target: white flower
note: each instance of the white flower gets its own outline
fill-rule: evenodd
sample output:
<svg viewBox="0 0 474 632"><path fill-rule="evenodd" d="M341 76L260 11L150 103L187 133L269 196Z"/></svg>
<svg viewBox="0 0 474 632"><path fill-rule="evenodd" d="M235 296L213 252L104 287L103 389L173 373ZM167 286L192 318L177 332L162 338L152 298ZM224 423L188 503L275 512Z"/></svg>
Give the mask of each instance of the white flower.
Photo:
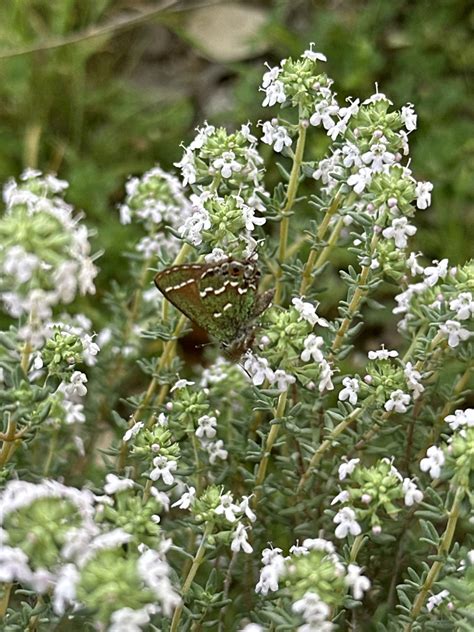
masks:
<svg viewBox="0 0 474 632"><path fill-rule="evenodd" d="M422 266L418 264L417 259L422 253L411 252L406 262L412 276L423 274L424 270Z"/></svg>
<svg viewBox="0 0 474 632"><path fill-rule="evenodd" d="M272 548L265 548L262 553L262 561L265 566L261 569L259 581L256 586L256 592L265 595L270 591L274 592L278 590L278 583L280 576L285 572L285 560L281 553L281 548L270 549Z"/></svg>
<svg viewBox="0 0 474 632"><path fill-rule="evenodd" d="M137 435L144 426L144 422L136 422L133 426L128 429L123 436L122 440L125 442L129 441Z"/></svg>
<svg viewBox="0 0 474 632"><path fill-rule="evenodd" d="M310 124L313 126L318 126L322 124L325 130L332 130L336 124L334 117L339 113L339 107L333 96L334 95L328 95L329 99L322 99L315 105L315 111L310 118Z"/></svg>
<svg viewBox="0 0 474 632"><path fill-rule="evenodd" d="M17 283L25 283L30 280L34 272L41 264L40 259L32 253L26 252L21 245L10 246L4 253L3 266L4 274L13 276ZM75 265L75 262L67 262L72 263Z"/></svg>
<svg viewBox="0 0 474 632"><path fill-rule="evenodd" d="M211 223L209 215L206 209L193 207L194 211L184 222L180 227L178 232L183 239L187 240L192 244L196 246L200 245L202 242L202 231L211 229Z"/></svg>
<svg viewBox="0 0 474 632"><path fill-rule="evenodd" d="M217 459L226 460L228 456L228 451L223 448L224 444L222 440L219 440L215 442L211 442L206 445L206 449L209 455L209 460L211 464L215 463Z"/></svg>
<svg viewBox="0 0 474 632"><path fill-rule="evenodd" d="M415 112L413 104L409 103L401 108L401 119L407 131L410 132L415 130L417 126L417 116Z"/></svg>
<svg viewBox="0 0 474 632"><path fill-rule="evenodd" d="M334 389L334 386L332 382L332 376L334 372L329 364L326 360L322 360L320 364L320 375L319 377L320 379L318 387L321 394L326 390L330 391Z"/></svg>
<svg viewBox="0 0 474 632"><path fill-rule="evenodd" d="M277 591L279 587L278 583L280 575L277 566L270 565L264 566L261 570L259 580L257 584L255 589L256 593L260 593L263 595L267 595L269 591L273 592Z"/></svg>
<svg viewBox="0 0 474 632"><path fill-rule="evenodd" d="M449 304L449 308L454 311L456 311L456 318L459 320L466 320L470 318L474 317L474 301L473 296L471 292L461 292L457 298L451 300Z"/></svg>
<svg viewBox="0 0 474 632"><path fill-rule="evenodd" d="M220 157L216 159L212 162L212 166L216 171L220 171L223 178L227 179L232 177L233 173L237 173L242 170L242 166L239 162L235 160L236 157L234 151L224 151Z"/></svg>
<svg viewBox="0 0 474 632"><path fill-rule="evenodd" d="M427 451L427 456L421 460L420 465L420 469L424 472L429 471L430 476L434 479L439 478L441 471L441 467L445 462L445 458L444 454L442 450L436 446L431 446Z"/></svg>
<svg viewBox="0 0 474 632"><path fill-rule="evenodd" d="M232 494L229 492L224 494L220 498L220 504L214 509L214 513L218 515L225 515L226 520L233 523L237 520L236 513L239 513L239 506L234 503Z"/></svg>
<svg viewBox="0 0 474 632"><path fill-rule="evenodd" d="M294 376L287 373L281 369L277 369L274 374L274 382L277 386L278 392L283 392L287 390L290 385L295 383L296 379Z"/></svg>
<svg viewBox="0 0 474 632"><path fill-rule="evenodd" d="M368 105L376 103L380 101L384 101L390 105L394 104L388 99L384 93L379 93L378 90L378 84L376 83L375 85L376 89L376 93L375 93L365 100L363 101L363 105Z"/></svg>
<svg viewBox="0 0 474 632"><path fill-rule="evenodd" d="M407 406L410 402L410 395L404 393L401 389L397 389L390 394L390 398L385 402L384 407L387 412L391 412L394 411L398 413L405 413L407 410Z"/></svg>
<svg viewBox="0 0 474 632"><path fill-rule="evenodd" d="M431 192L433 189L433 184L430 182L417 182L416 189L415 193L417 198L417 209L424 210L430 206L431 202Z"/></svg>
<svg viewBox="0 0 474 632"><path fill-rule="evenodd" d="M431 612L435 607L439 606L442 601L448 597L450 593L446 588L438 593L428 598L426 605L428 612Z"/></svg>
<svg viewBox="0 0 474 632"><path fill-rule="evenodd" d="M338 524L335 530L335 536L339 539L343 539L349 534L356 536L361 533L361 528L355 518L355 512L349 507L343 507L335 516L333 519L334 523Z"/></svg>
<svg viewBox="0 0 474 632"><path fill-rule="evenodd" d="M394 239L397 248L405 248L407 245L407 237L414 235L417 230L415 226L408 224L408 221L406 217L394 218L390 227L386 228L381 232L383 236L388 239Z"/></svg>
<svg viewBox="0 0 474 632"><path fill-rule="evenodd" d="M236 528L232 536L231 549L233 552L237 552L241 550L248 554L252 553L254 548L249 544L247 531L243 524L239 523Z"/></svg>
<svg viewBox="0 0 474 632"><path fill-rule="evenodd" d="M241 202L239 205L241 209L243 218L245 225L246 229L250 232L254 231L256 226L263 226L266 222L266 218L262 217L258 217L255 213L255 209L248 205Z"/></svg>
<svg viewBox="0 0 474 632"><path fill-rule="evenodd" d="M284 147L290 147L292 143L292 140L287 130L284 126L280 126L270 121L263 122L262 130L264 134L261 139L263 143L273 146L274 152L280 153Z"/></svg>
<svg viewBox="0 0 474 632"><path fill-rule="evenodd" d="M350 476L361 459L357 458L353 458L348 461L343 463L339 466L338 471L339 480L344 480L349 474Z"/></svg>
<svg viewBox="0 0 474 632"><path fill-rule="evenodd" d="M286 96L284 88L284 84L279 80L274 80L273 82L268 84L263 90L266 94L265 98L262 103L263 107L271 107L277 103L284 103L286 100ZM264 77L269 73L265 73Z"/></svg>
<svg viewBox="0 0 474 632"><path fill-rule="evenodd" d="M340 391L338 398L340 401L344 401L349 400L350 405L354 405L357 403L358 395L357 396L360 386L357 378L346 377L341 381L345 388Z"/></svg>
<svg viewBox="0 0 474 632"><path fill-rule="evenodd" d="M191 486L192 487L188 487L188 491L183 493L179 500L172 504L172 507L178 507L184 510L189 508L194 502L196 496L196 492L195 488Z"/></svg>
<svg viewBox="0 0 474 632"><path fill-rule="evenodd" d="M262 88L266 88L274 82L278 77L281 71L281 69L277 66L271 67L266 64L269 69L268 71L264 73L262 80Z"/></svg>
<svg viewBox="0 0 474 632"><path fill-rule="evenodd" d="M346 183L353 188L355 193L360 194L363 192L367 185L371 182L373 173L369 167L362 167L354 174L349 177Z"/></svg>
<svg viewBox="0 0 474 632"><path fill-rule="evenodd" d="M154 592L160 603L161 609L166 617L170 616L173 611L181 601L180 597L175 591L169 578L170 568L164 557L164 555L171 545L171 540L164 540L158 546L159 550L146 549L141 555L138 561L137 566L138 574L148 587Z"/></svg>
<svg viewBox="0 0 474 632"><path fill-rule="evenodd" d="M197 133L192 142L190 143L189 148L194 151L202 148L207 141L209 137L213 135L215 131L215 126L208 124L206 120L202 128L196 128Z"/></svg>
<svg viewBox="0 0 474 632"><path fill-rule="evenodd" d="M303 52L302 56L303 58L307 58L311 60L312 61L321 61L326 62L327 60L326 56L323 54L319 52L313 51L313 46L315 46L315 42L310 42L309 46L311 47Z"/></svg>
<svg viewBox="0 0 474 632"><path fill-rule="evenodd" d="M406 506L412 506L413 504L421 502L423 498L423 492L417 488L416 484L412 480L408 478L403 478L402 489L404 496L404 501Z"/></svg>
<svg viewBox="0 0 474 632"><path fill-rule="evenodd" d="M420 383L421 377L420 372L414 369L411 362L407 362L404 369L404 373L407 380L407 385L409 389L413 392L413 398L417 399L425 389L423 385Z"/></svg>
<svg viewBox="0 0 474 632"><path fill-rule="evenodd" d="M106 480L107 482L104 486L104 490L107 495L111 495L133 488L135 484L133 480L125 478L121 478L112 473L106 474Z"/></svg>
<svg viewBox="0 0 474 632"><path fill-rule="evenodd" d="M66 424L70 425L76 423L85 423L84 405L77 403L67 399L65 399L62 403L65 415L65 420Z"/></svg>
<svg viewBox="0 0 474 632"><path fill-rule="evenodd" d="M72 398L76 396L81 398L87 394L87 389L85 385L88 381L87 376L83 373L79 371L74 371L71 376L70 383L64 386L64 391L68 397Z"/></svg>
<svg viewBox="0 0 474 632"><path fill-rule="evenodd" d="M216 434L216 430L217 420L215 416L204 415L198 419L198 427L195 432L196 436L200 439L206 438L210 439L214 438Z"/></svg>
<svg viewBox="0 0 474 632"><path fill-rule="evenodd" d="M250 121L245 124L241 124L240 132L245 139L250 143L257 143L257 138L253 135L252 134L250 129L251 125Z"/></svg>
<svg viewBox="0 0 474 632"><path fill-rule="evenodd" d="M292 299L292 303L300 315L299 320L304 320L310 323L312 326L319 325L323 327L328 327L329 323L325 319L318 316L316 312L317 308L317 304L316 306L311 303L304 301L300 298L296 297Z"/></svg>
<svg viewBox="0 0 474 632"><path fill-rule="evenodd" d="M28 556L19 548L14 548L3 545L0 548L0 582L5 583L11 583L17 581L25 581L27 582L31 580L32 572L29 567L28 561Z"/></svg>
<svg viewBox="0 0 474 632"><path fill-rule="evenodd" d="M364 592L370 588L371 584L370 580L366 577L361 574L362 569L358 566L354 564L349 564L347 568L347 573L344 579L346 584L351 588L354 599L359 600L363 598Z"/></svg>
<svg viewBox="0 0 474 632"><path fill-rule="evenodd" d="M53 609L56 614L61 615L63 614L68 606L74 603L76 596L76 585L80 578L80 574L77 568L74 564L65 564L60 570L54 587L53 602Z"/></svg>
<svg viewBox="0 0 474 632"><path fill-rule="evenodd" d="M347 490L343 490L332 499L331 504L332 505L340 503L344 503L348 502L350 498L350 494Z"/></svg>
<svg viewBox="0 0 474 632"><path fill-rule="evenodd" d="M474 408L468 408L464 410L458 409L452 414L445 417L445 421L449 424L450 428L454 431L461 427L465 426L470 427L474 427Z"/></svg>
<svg viewBox="0 0 474 632"><path fill-rule="evenodd" d="M466 329L462 327L460 323L454 320L447 320L445 324L440 325L440 332L445 335L448 339L448 345L452 348L458 347L459 343L467 340L471 337L471 333Z"/></svg>
<svg viewBox="0 0 474 632"><path fill-rule="evenodd" d="M181 161L174 163L175 166L181 169L181 173L183 178L183 184L184 188L188 184L193 184L196 182L197 172L196 174L195 160L193 152L190 148L186 148Z"/></svg>
<svg viewBox="0 0 474 632"><path fill-rule="evenodd" d="M240 512L247 516L247 517L251 522L255 521L257 517L250 507L249 501L252 496L243 496L239 508Z"/></svg>
<svg viewBox="0 0 474 632"><path fill-rule="evenodd" d="M399 353L395 350L388 350L384 348L383 344L380 350L372 351L368 351L368 358L371 360L388 360L389 358L393 358L398 357Z"/></svg>
<svg viewBox="0 0 474 632"><path fill-rule="evenodd" d="M447 275L448 271L449 260L446 258L440 261L434 260L433 259L432 264L434 265L425 267L424 271L425 279L425 284L431 287L437 284L440 279L444 279Z"/></svg>
<svg viewBox="0 0 474 632"><path fill-rule="evenodd" d="M311 334L304 339L304 348L302 352L300 357L304 362L308 362L312 358L315 362L320 363L325 359L320 349L324 345L324 341L322 337Z"/></svg>
<svg viewBox="0 0 474 632"><path fill-rule="evenodd" d="M171 389L170 388L170 393L174 392L176 390L182 389L195 384L195 382L186 380L187 379L180 379L175 382L175 383Z"/></svg>
<svg viewBox="0 0 474 632"><path fill-rule="evenodd" d="M107 632L142 632L142 627L150 621L150 616L145 609L135 610L129 607L124 607L112 613L110 620L111 625L107 628Z"/></svg>
<svg viewBox="0 0 474 632"><path fill-rule="evenodd" d="M331 611L329 606L321 600L318 594L314 592L306 592L303 597L292 604L292 610L301 615L304 620L311 624L311 626L318 625L318 627L312 629L320 629L319 624L325 622L330 615Z"/></svg>
<svg viewBox="0 0 474 632"><path fill-rule="evenodd" d="M244 627L239 629L239 632L265 632L263 627L261 625L254 623L249 623L244 626Z"/></svg>
<svg viewBox="0 0 474 632"><path fill-rule="evenodd" d="M274 373L270 367L267 359L258 357L249 352L244 363L244 368L250 376L254 385L259 386L263 384L265 380L273 383L274 377Z"/></svg>
<svg viewBox="0 0 474 632"><path fill-rule="evenodd" d="M174 477L172 473L176 470L177 466L176 461L169 461L167 457L160 455L153 459L154 469L150 472L149 477L151 480L156 481L161 478L166 485L171 485L174 481Z"/></svg>
<svg viewBox="0 0 474 632"><path fill-rule="evenodd" d="M386 145L381 141L370 146L369 150L361 155L361 158L364 164L368 165L374 173L382 172L386 164L393 164L395 160L395 155L391 152L387 151Z"/></svg>

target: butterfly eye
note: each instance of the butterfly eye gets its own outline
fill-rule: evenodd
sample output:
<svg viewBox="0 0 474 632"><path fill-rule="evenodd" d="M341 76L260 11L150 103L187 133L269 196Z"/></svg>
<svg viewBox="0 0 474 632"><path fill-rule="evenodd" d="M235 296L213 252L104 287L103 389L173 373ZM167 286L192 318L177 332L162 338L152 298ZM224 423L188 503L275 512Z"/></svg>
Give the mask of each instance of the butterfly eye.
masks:
<svg viewBox="0 0 474 632"><path fill-rule="evenodd" d="M238 276L241 274L241 270L242 268L241 264L240 264L236 262L230 264L230 275L233 276Z"/></svg>

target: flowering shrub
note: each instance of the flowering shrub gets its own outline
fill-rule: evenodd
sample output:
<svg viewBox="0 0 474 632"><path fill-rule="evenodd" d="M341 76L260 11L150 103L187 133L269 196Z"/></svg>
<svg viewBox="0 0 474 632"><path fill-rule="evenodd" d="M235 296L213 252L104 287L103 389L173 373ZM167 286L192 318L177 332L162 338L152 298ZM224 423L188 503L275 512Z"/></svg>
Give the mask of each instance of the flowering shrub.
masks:
<svg viewBox="0 0 474 632"><path fill-rule="evenodd" d="M325 56L310 47L298 60L287 59L264 73L261 87L264 106L272 108L272 119L227 130L204 123L178 163L180 178L157 167L129 182L119 216L123 224L137 223L143 232L129 253L130 287L118 287L87 305L78 295L93 294L96 268L83 218L62 200L66 183L30 170L4 187L5 213L0 220L0 299L10 323L0 335L0 367L2 419L0 462L2 469L0 574L5 631L51 629L64 625L111 631L200 629L233 630L469 630L473 625L474 552L471 485L474 467L474 413L466 400L473 369L474 266L471 261L456 267L409 250L417 211L429 208L433 184L417 180L410 167L409 138L418 121L412 104L397 110L383 93L341 104L324 69ZM178 343L190 322L150 284L152 271L176 276L164 293L224 341L243 331L242 357L230 361L228 345L208 344L192 364ZM202 271L213 274L213 285L195 292ZM245 287L220 274L249 275ZM381 333L376 340L366 326L376 319ZM240 313L252 314L251 322L239 322ZM223 295L223 311L211 309Z"/></svg>

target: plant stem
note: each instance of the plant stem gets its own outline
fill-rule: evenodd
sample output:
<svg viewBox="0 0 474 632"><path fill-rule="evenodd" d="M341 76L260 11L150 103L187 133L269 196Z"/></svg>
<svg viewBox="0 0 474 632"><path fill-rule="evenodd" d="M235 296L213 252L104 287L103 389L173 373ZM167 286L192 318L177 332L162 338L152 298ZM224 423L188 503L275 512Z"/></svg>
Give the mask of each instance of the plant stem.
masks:
<svg viewBox="0 0 474 632"><path fill-rule="evenodd" d="M187 575L181 593L183 601L188 592L191 586L195 576L201 564L204 557L207 540L213 530L214 526L213 522L207 522L200 544ZM170 632L177 632L183 609L183 602L175 609L170 628Z"/></svg>
<svg viewBox="0 0 474 632"><path fill-rule="evenodd" d="M277 407L275 413L275 417L274 422L271 426L266 442L263 454L257 472L255 483L255 505L258 504L261 494L261 490L260 488L265 478L271 452L279 433L280 425L277 421L282 418L284 414L286 406L288 391L284 391L279 397Z"/></svg>
<svg viewBox="0 0 474 632"><path fill-rule="evenodd" d="M6 433L4 434L2 447L0 450L0 467L3 467L9 460L14 451L14 443L17 438L16 433L16 422L13 418L9 418Z"/></svg>
<svg viewBox="0 0 474 632"><path fill-rule="evenodd" d="M361 534L357 536L356 536L352 545L350 552L350 563L354 563L356 560L359 552L365 540L364 541L365 536Z"/></svg>
<svg viewBox="0 0 474 632"><path fill-rule="evenodd" d="M457 488L451 509L448 514L448 522L437 549L437 556L440 557L447 555L451 546L456 526L459 518L462 501L466 492L466 487L460 484ZM413 624L420 613L425 603L427 596L443 567L443 562L438 560L432 565L412 607L411 614L412 621L405 628L405 632L411 632Z"/></svg>
<svg viewBox="0 0 474 632"><path fill-rule="evenodd" d="M157 368L158 372L164 368L173 355L176 347L176 342L175 338L178 337L186 322L186 317L182 316L178 322L173 333L173 339L166 343ZM128 426L130 429L139 420L144 410L148 407L154 396L159 383L157 378L153 377L148 386L147 390L143 399L131 417ZM118 469L121 470L124 468L128 450L128 443L122 441L118 462ZM147 425L151 425L149 419Z"/></svg>
<svg viewBox="0 0 474 632"><path fill-rule="evenodd" d="M367 293L366 285L370 271L370 264L362 267L357 284L357 286L347 309L348 314L343 320L336 335L331 348L332 353L336 353L342 345L346 333L350 326L355 315L356 314L363 299ZM375 230L370 243L370 254L374 253L379 239L379 234L377 230Z"/></svg>
<svg viewBox="0 0 474 632"><path fill-rule="evenodd" d="M304 296L312 281L312 273L318 257L318 252L316 248L312 248L310 252L304 268L299 292L300 296ZM328 209L325 214L316 234L316 240L321 241L324 237L328 227L333 216L339 208L340 198L339 194L336 194L333 199Z"/></svg>
<svg viewBox="0 0 474 632"><path fill-rule="evenodd" d="M277 274L274 304L280 304L282 296L282 271L281 266L287 258L287 247L289 231L290 215L297 193L299 181L301 166L303 159L307 127L307 122L304 120L300 120L299 127L299 133L287 190L286 202L281 212L282 218L280 225L280 236L278 254L278 260L280 267Z"/></svg>
<svg viewBox="0 0 474 632"><path fill-rule="evenodd" d="M10 597L11 591L13 587L13 583L4 583L2 586L3 593L0 599L0 620L4 618L5 615L8 608Z"/></svg>
<svg viewBox="0 0 474 632"><path fill-rule="evenodd" d="M313 470L318 466L324 453L332 446L333 442L359 415L362 411L361 407L355 409L349 414L347 418L342 421L333 429L328 438L323 441L313 455L309 464L306 470L300 479L297 489L297 493L300 493L303 489L308 480L312 474Z"/></svg>

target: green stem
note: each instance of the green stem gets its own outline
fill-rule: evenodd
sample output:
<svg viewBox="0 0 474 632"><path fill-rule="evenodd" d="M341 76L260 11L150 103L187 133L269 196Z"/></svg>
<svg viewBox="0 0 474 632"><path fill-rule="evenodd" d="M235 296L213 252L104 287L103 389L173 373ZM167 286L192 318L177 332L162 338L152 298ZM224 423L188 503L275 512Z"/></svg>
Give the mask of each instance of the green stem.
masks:
<svg viewBox="0 0 474 632"><path fill-rule="evenodd" d="M442 557L446 556L450 549L456 527L460 514L461 505L467 488L463 485L461 485L457 488L451 509L448 514L448 522L437 549L437 556ZM420 613L424 605L429 592L443 567L443 561L437 560L432 565L412 607L411 614L412 621L404 628L405 632L411 632L413 624Z"/></svg>
<svg viewBox="0 0 474 632"><path fill-rule="evenodd" d="M352 545L350 553L350 563L354 563L356 560L359 552L365 540L365 536L361 534L357 536L356 536Z"/></svg>
<svg viewBox="0 0 474 632"><path fill-rule="evenodd" d="M183 600L179 606L175 609L170 628L170 632L176 632L182 615L184 598L185 598L191 586L195 576L203 560L208 537L210 536L215 525L211 522L207 522L200 544L187 575L181 593Z"/></svg>
<svg viewBox="0 0 474 632"><path fill-rule="evenodd" d="M323 441L313 455L307 469L301 477L297 489L297 493L301 492L315 469L319 464L326 451L330 449L335 439L348 428L351 423L359 416L363 409L360 407L355 409L349 414L347 418L342 421L333 429L328 438Z"/></svg>
<svg viewBox="0 0 474 632"><path fill-rule="evenodd" d="M8 608L9 604L10 597L11 591L13 587L13 583L4 583L2 586L2 592L0 600L0 619L1 621L4 617Z"/></svg>
<svg viewBox="0 0 474 632"><path fill-rule="evenodd" d="M277 407L275 413L275 417L274 422L271 426L266 442L263 454L257 472L255 483L255 505L258 504L261 494L261 486L265 478L271 452L279 433L280 425L278 422L283 416L285 411L288 393L288 391L284 391L279 397Z"/></svg>
<svg viewBox="0 0 474 632"><path fill-rule="evenodd" d="M16 424L16 420L10 417L7 425L7 429L2 438L3 443L0 452L0 467L3 467L9 460L13 453L15 449L15 440L17 439L16 430L17 426Z"/></svg>
<svg viewBox="0 0 474 632"><path fill-rule="evenodd" d="M186 322L186 317L182 316L178 322L173 333L173 339L168 341L165 345L164 349L157 367L158 373L162 370L173 356L176 348L176 339L181 332ZM142 414L150 404L154 397L159 384L158 377L153 377L148 386L147 390L143 399L130 419L128 426L130 429L139 420ZM124 468L128 452L128 446L127 442L122 442L119 454L118 463L118 469L121 470ZM151 416L148 421L147 426L151 426Z"/></svg>
<svg viewBox="0 0 474 632"><path fill-rule="evenodd" d="M304 268L299 292L300 296L304 296L312 281L312 273L318 257L318 252L316 248L312 248L310 252ZM325 214L316 234L316 240L320 241L323 240L332 218L338 209L341 199L338 193L336 194L333 199L328 209Z"/></svg>
<svg viewBox="0 0 474 632"><path fill-rule="evenodd" d="M287 190L286 202L281 212L282 218L280 225L280 236L278 254L278 260L280 267L277 274L274 304L280 304L282 296L282 271L281 266L287 258L287 247L289 231L290 215L298 191L300 172L303 159L306 138L307 124L307 120L300 120L299 127L299 133Z"/></svg>
<svg viewBox="0 0 474 632"><path fill-rule="evenodd" d="M337 332L331 349L332 353L336 353L342 345L346 334L351 324L354 317L358 310L363 299L367 295L367 290L366 286L370 271L370 265L362 267L357 284L357 286L347 309L348 314L343 320ZM374 254L379 238L379 234L377 230L375 230L370 243L370 254Z"/></svg>

